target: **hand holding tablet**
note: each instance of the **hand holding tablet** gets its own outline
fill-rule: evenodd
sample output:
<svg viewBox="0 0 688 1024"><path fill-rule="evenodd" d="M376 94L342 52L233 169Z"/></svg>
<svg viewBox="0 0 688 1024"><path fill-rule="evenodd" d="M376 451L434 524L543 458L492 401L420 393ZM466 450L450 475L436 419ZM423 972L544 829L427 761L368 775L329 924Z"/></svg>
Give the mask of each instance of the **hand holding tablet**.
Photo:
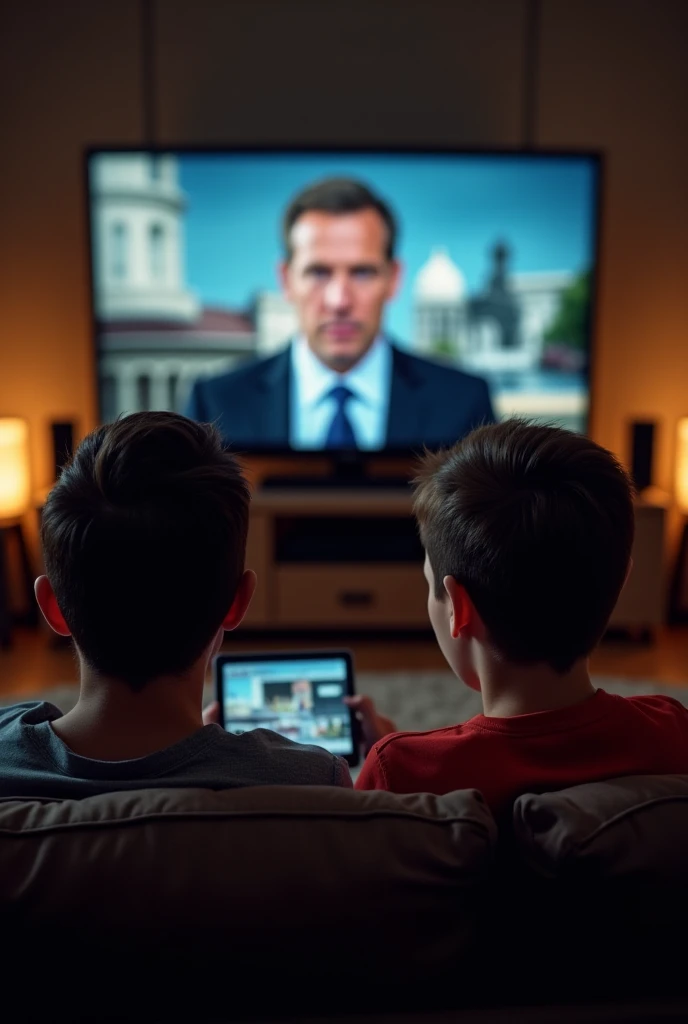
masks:
<svg viewBox="0 0 688 1024"><path fill-rule="evenodd" d="M318 745L343 758L353 767L359 763L359 730L355 709L348 707L343 699L354 695L353 665L351 652L347 650L328 650L312 652L259 653L219 655L214 662L216 691L220 709L220 723L228 732L239 733L258 728L267 728L295 742Z"/></svg>

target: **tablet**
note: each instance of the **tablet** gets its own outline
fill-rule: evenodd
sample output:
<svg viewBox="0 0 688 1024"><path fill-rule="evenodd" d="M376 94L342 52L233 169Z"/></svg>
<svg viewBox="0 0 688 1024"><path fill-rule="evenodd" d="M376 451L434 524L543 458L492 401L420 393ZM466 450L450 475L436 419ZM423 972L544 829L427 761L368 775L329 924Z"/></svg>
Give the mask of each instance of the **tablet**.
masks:
<svg viewBox="0 0 688 1024"><path fill-rule="evenodd" d="M355 714L343 702L343 698L354 694L352 653L346 649L311 652L251 653L219 655L215 660L215 678L217 698L221 709L221 725L229 732L238 734L258 728L266 728L299 743L319 745L334 754L344 757L351 767L359 763L358 723Z"/></svg>

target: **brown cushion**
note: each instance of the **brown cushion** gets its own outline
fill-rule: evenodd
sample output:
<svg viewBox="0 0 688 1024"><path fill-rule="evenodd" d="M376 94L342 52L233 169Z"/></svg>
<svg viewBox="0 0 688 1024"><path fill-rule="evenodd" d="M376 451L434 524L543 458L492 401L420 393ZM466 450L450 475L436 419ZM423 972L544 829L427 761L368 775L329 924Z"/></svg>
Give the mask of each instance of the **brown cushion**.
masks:
<svg viewBox="0 0 688 1024"><path fill-rule="evenodd" d="M393 998L413 1004L412 986L426 999L438 979L453 979L458 966L469 972L481 902L496 840L496 827L482 797L472 790L442 796L357 792L335 788L279 786L215 792L200 790L143 790L76 800L0 800L0 910L16 942L24 936L26 962L36 964L37 942L48 948L52 966L58 949L69 950L70 963L86 956L90 982L125 957L126 971L117 970L119 1000L139 967L145 985L161 970L174 975L174 1008L188 999L196 1016L199 974L203 976L205 993L217 984L221 1007L257 997L255 987L245 980L259 973L259 1001L282 1000L285 985L293 995L294 979L312 980L299 994L300 1005L316 997L314 984L337 991L337 1007L359 1006L361 986L375 985L383 1002Z"/></svg>
<svg viewBox="0 0 688 1024"><path fill-rule="evenodd" d="M664 881L685 879L688 872L688 776L637 776L613 779L539 795L525 794L514 805L514 831L518 850L527 863L545 877L599 876Z"/></svg>
<svg viewBox="0 0 688 1024"><path fill-rule="evenodd" d="M506 916L495 955L508 964L514 988L525 999L533 1000L533 991L552 1002L562 1001L562 993L570 993L569 999L584 1001L671 998L684 990L688 905L688 776L641 776L610 779L550 793L522 795L514 804L512 842L500 905Z"/></svg>

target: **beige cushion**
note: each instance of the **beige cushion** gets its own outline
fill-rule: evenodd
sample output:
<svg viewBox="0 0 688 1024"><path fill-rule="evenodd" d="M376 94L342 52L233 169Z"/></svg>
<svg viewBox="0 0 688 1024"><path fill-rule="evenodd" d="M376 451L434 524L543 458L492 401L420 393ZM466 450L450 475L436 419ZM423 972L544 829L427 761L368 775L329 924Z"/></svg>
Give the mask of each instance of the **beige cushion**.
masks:
<svg viewBox="0 0 688 1024"><path fill-rule="evenodd" d="M634 776L587 784L552 793L523 795L516 801L514 809L514 831L518 850L527 863L545 877L615 877L666 883L670 880L683 881L688 877L688 776Z"/></svg>
<svg viewBox="0 0 688 1024"><path fill-rule="evenodd" d="M393 985L396 999L413 1004L413 991L424 1000L459 969L470 973L480 906L496 840L496 827L481 796L470 790L439 796L358 792L334 788L278 786L215 792L200 790L151 790L109 794L77 801L0 800L0 906L7 933L26 943L18 960L34 965L43 954L53 967L60 948L95 989L98 976L121 1011L126 1002L124 991L149 987L160 971L175 978L167 1013L183 1003L195 1019L201 978L205 999L217 985L215 1012L259 998L261 1007L282 999L286 987L298 1006L317 999L314 985L337 992L336 1002L321 1009L360 1005L361 989L373 985L384 1004ZM112 991L114 964L119 985Z"/></svg>

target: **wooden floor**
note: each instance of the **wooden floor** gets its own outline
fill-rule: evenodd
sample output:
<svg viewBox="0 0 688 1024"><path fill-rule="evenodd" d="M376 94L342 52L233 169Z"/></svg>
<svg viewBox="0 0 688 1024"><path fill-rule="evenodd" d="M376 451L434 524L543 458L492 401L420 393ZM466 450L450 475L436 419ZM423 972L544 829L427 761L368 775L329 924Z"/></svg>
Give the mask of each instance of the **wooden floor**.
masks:
<svg viewBox="0 0 688 1024"><path fill-rule="evenodd" d="M432 637L414 638L402 636L384 640L364 639L301 637L290 639L255 637L238 633L232 635L225 649L237 651L290 649L346 646L353 650L357 669L365 671L446 669L444 660ZM592 658L592 672L599 675L620 676L636 680L671 685L688 685L688 627L660 629L654 643L646 644L628 641L606 640ZM11 649L0 651L0 695L28 695L49 687L77 681L78 673L75 658L69 645L55 640L45 627L34 629L16 629Z"/></svg>

